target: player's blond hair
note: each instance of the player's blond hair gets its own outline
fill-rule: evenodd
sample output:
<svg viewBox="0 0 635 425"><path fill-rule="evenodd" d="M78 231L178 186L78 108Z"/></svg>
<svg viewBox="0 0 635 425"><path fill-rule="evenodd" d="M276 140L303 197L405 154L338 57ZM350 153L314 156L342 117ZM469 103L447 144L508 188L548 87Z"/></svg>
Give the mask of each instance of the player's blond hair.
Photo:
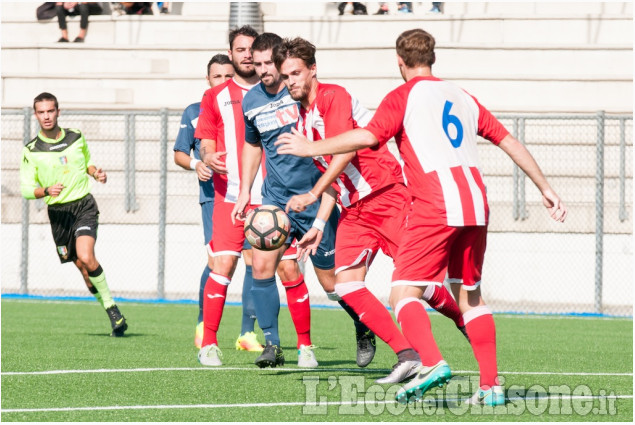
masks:
<svg viewBox="0 0 635 425"><path fill-rule="evenodd" d="M433 36L427 32L421 29L411 29L400 34L396 41L396 52L403 60L406 66L410 68L421 66L426 66L431 67L435 62L435 54L434 50L435 44L435 40Z"/></svg>

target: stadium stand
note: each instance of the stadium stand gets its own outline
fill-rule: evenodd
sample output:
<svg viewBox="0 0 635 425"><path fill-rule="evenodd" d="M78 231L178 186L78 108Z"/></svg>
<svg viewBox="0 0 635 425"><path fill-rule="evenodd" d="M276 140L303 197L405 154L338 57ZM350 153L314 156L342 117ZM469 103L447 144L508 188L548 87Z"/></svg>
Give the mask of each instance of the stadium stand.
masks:
<svg viewBox="0 0 635 425"><path fill-rule="evenodd" d="M301 36L315 43L320 81L343 85L367 107L374 110L383 96L402 82L395 63L394 40L404 30L421 26L437 39L435 75L461 85L497 115L511 113L534 114L594 114L599 110L611 114L633 114L633 11L631 2L490 2L445 2L443 14L426 15L430 3L415 1L413 14L338 16L336 2L262 2L264 30L291 37ZM160 139L158 117L137 118L135 177L139 208L133 215L121 208L126 181L123 160L123 125L93 114L70 116L73 110L170 110L169 155L183 107L200 99L205 89L204 65L213 54L226 51L230 3L173 3L170 15L121 16L115 15L90 16L90 31L84 44L56 43L59 33L56 19L38 22L35 17L36 2L2 2L1 16L2 110L29 107L34 95L45 90L58 95L62 110L61 124L66 117L87 134L92 153L109 172L109 184L95 189L105 223L130 224L157 224L159 164L156 141ZM540 123L526 124L526 139L534 143L531 148L564 200L592 199L595 182L595 121L569 121L554 138L541 132ZM512 168L497 149L484 149L481 153L492 204L502 218L492 224L492 231L513 231L529 228L536 232L593 232L595 206L592 201L577 206L579 218L558 226L541 219L543 207L536 203L528 203L529 217L521 222L512 219ZM18 163L22 142L21 128L12 130L4 126L2 165L2 223L21 223ZM180 169L168 158L167 223L196 224L201 220L197 208L183 209L181 205L195 205L198 193L191 174ZM606 157L619 157L619 122L607 123ZM617 171L607 171L604 197L609 200L620 198ZM605 233L632 233L632 215L626 220L607 223ZM632 163L626 163L626 202L632 206ZM30 208L31 223L47 223L46 209ZM618 206L612 200L606 204L606 214L617 215ZM377 3L367 2L368 11L377 10ZM512 120L503 123L512 130ZM182 196L188 186L192 194Z"/></svg>

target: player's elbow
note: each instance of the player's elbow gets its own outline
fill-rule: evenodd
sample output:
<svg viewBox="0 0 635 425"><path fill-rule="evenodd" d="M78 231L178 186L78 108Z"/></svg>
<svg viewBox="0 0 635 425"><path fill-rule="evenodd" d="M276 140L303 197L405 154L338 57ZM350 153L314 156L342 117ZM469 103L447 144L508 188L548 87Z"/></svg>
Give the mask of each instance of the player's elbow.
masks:
<svg viewBox="0 0 635 425"><path fill-rule="evenodd" d="M26 199L36 199L35 193L34 192L36 188L35 186L25 185L21 185L21 190L22 196Z"/></svg>
<svg viewBox="0 0 635 425"><path fill-rule="evenodd" d="M378 141L374 134L369 131L364 129L360 129L359 134L358 141L360 148L370 148L378 144Z"/></svg>

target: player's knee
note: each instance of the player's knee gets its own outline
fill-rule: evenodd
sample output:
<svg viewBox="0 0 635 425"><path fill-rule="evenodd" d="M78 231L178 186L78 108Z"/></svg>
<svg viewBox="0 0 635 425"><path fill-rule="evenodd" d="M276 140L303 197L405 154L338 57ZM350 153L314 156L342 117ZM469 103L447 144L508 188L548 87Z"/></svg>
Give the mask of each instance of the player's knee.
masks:
<svg viewBox="0 0 635 425"><path fill-rule="evenodd" d="M296 261L286 260L282 260L278 266L277 271L278 275L279 275L282 282L286 282L293 281L297 280L300 276L300 271Z"/></svg>
<svg viewBox="0 0 635 425"><path fill-rule="evenodd" d="M81 265L81 267L91 270L97 268L98 264L93 253L90 251L81 251L77 253L77 260Z"/></svg>
<svg viewBox="0 0 635 425"><path fill-rule="evenodd" d="M232 277L234 269L237 261L237 257L227 256L220 256L214 258L213 263L213 269L214 273L222 275Z"/></svg>

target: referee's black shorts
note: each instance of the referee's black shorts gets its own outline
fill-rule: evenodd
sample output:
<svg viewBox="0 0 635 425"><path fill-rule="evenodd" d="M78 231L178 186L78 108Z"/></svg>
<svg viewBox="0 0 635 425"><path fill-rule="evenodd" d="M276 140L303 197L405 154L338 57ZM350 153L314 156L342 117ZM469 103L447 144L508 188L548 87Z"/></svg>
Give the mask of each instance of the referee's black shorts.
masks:
<svg viewBox="0 0 635 425"><path fill-rule="evenodd" d="M77 259L75 243L77 236L88 235L97 238L97 232L99 213L97 204L93 196L90 193L83 198L63 204L54 204L48 206L48 214L51 226L53 238L56 245L59 258L62 263L73 261Z"/></svg>

